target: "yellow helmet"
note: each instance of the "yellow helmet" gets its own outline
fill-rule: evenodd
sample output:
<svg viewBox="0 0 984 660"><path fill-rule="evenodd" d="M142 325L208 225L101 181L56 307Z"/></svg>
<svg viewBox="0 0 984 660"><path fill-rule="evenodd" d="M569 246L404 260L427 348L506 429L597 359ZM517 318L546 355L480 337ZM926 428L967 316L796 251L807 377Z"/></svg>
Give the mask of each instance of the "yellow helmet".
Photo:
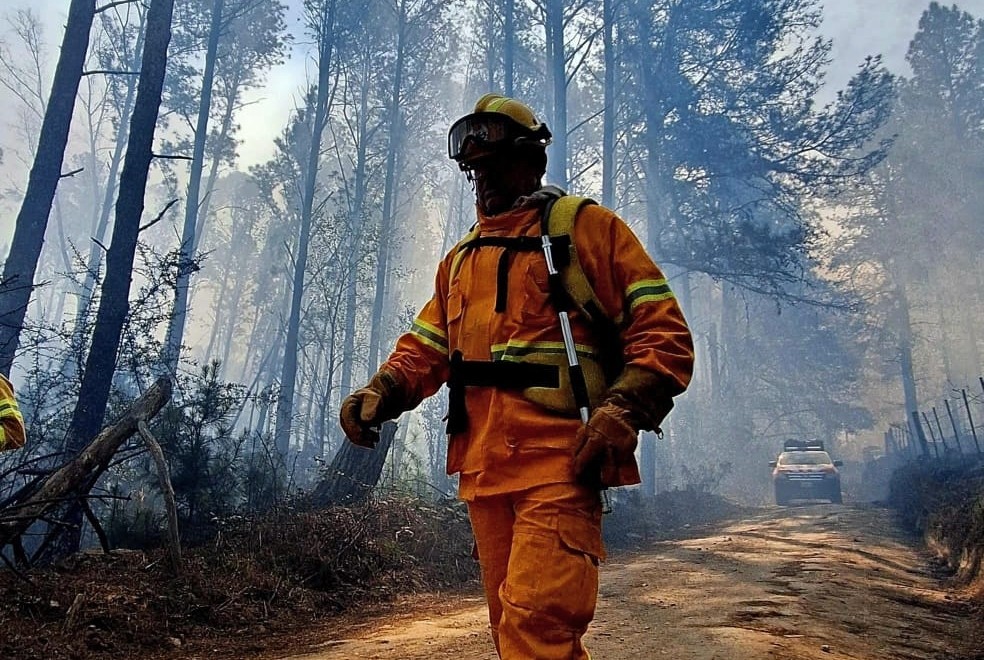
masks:
<svg viewBox="0 0 984 660"><path fill-rule="evenodd" d="M473 161L501 150L521 145L543 148L550 144L552 136L545 123L538 122L531 108L518 100L493 93L483 95L476 103L473 113L461 118L451 126L448 136L448 148L449 158L456 160L462 169L468 169Z"/></svg>

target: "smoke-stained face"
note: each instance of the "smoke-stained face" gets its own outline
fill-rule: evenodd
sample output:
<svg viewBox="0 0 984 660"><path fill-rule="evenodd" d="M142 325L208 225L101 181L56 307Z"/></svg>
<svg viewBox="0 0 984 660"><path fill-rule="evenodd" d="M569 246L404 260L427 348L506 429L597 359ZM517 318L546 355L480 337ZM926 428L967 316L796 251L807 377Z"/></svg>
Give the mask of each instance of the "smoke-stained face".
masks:
<svg viewBox="0 0 984 660"><path fill-rule="evenodd" d="M470 168L471 176L474 183L477 203L484 215L495 215L510 210L520 197L531 194L539 188L542 175L542 165L531 158L529 152L517 149L511 149L494 153L475 161Z"/></svg>

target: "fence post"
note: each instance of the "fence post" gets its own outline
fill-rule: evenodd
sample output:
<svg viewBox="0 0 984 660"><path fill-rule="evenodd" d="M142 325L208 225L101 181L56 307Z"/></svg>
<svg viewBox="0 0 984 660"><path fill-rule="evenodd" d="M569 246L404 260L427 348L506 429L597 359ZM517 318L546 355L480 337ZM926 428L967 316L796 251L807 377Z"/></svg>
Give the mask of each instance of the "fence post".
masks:
<svg viewBox="0 0 984 660"><path fill-rule="evenodd" d="M915 432L914 434L918 441L921 452L926 458L929 458L929 449L925 434L918 417L918 411L911 411L910 416L912 426Z"/></svg>
<svg viewBox="0 0 984 660"><path fill-rule="evenodd" d="M976 451L979 456L982 454L973 420L971 410L969 406L968 398L966 389L961 389L963 399L968 417L970 429L974 442Z"/></svg>
<svg viewBox="0 0 984 660"><path fill-rule="evenodd" d="M954 435L957 445L958 451L962 457L963 454L962 444L959 432L958 432L948 399L945 399L944 402Z"/></svg>
<svg viewBox="0 0 984 660"><path fill-rule="evenodd" d="M945 436L941 425L937 410L934 405L932 408L938 431L939 429L940 438L943 445L944 453L946 455L949 449L945 440Z"/></svg>
<svg viewBox="0 0 984 660"><path fill-rule="evenodd" d="M925 412L922 413L927 429L928 427L933 444L933 448L935 456L938 460L940 457L939 448L937 442L933 429L928 417ZM944 441L944 452L946 448Z"/></svg>

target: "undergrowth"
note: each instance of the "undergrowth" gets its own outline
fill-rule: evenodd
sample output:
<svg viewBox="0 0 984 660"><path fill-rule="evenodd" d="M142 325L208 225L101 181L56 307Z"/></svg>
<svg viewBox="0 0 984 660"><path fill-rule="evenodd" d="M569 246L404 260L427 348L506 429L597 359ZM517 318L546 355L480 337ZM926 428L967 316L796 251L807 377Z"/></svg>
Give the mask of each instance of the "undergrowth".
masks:
<svg viewBox="0 0 984 660"><path fill-rule="evenodd" d="M79 553L55 568L39 569L19 578L9 571L0 572L0 657L28 660L176 657L208 650L210 658L245 657L251 639L266 631L285 631L326 616L381 604L411 593L477 588L477 566L470 556L472 537L463 506L456 503L437 504L410 499L385 499L354 507L334 507L316 510L282 508L258 518L235 517L220 521L213 539L184 551L180 574L174 576L163 550L122 550L107 556L100 552ZM215 639L221 639L224 653L212 653Z"/></svg>
<svg viewBox="0 0 984 660"><path fill-rule="evenodd" d="M984 464L911 463L895 471L890 482L890 503L899 513L906 524L923 535L929 545L937 551L959 580L964 583L984 580Z"/></svg>

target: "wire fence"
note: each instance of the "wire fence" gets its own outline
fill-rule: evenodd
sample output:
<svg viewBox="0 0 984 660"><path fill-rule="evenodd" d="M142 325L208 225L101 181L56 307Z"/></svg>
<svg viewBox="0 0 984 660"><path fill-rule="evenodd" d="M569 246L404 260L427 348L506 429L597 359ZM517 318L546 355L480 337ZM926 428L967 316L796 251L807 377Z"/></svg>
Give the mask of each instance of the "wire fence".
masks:
<svg viewBox="0 0 984 660"><path fill-rule="evenodd" d="M911 411L907 420L903 423L892 424L885 435L885 454L907 460L938 460L975 462L984 459L984 428L975 422L984 420L984 377L979 377L979 392L972 392L966 388L954 389L949 397L927 410Z"/></svg>

